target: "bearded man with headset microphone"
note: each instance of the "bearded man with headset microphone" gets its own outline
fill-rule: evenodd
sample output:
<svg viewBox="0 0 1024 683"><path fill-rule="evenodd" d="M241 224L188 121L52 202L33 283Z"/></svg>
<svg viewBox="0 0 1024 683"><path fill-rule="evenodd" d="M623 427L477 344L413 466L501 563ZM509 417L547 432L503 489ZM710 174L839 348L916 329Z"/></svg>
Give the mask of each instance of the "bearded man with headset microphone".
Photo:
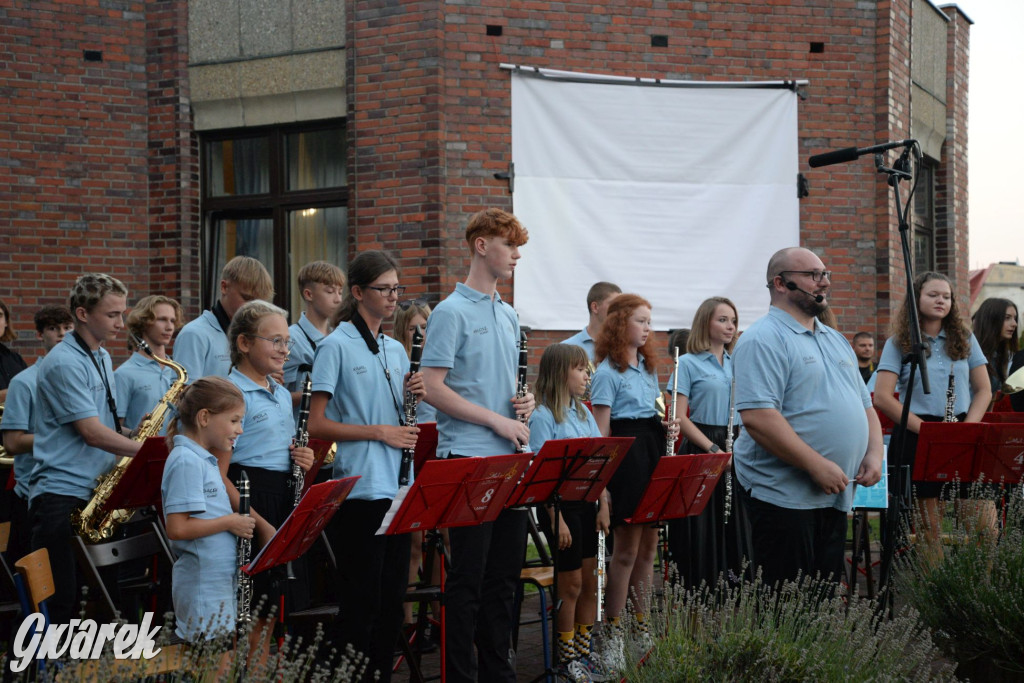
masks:
<svg viewBox="0 0 1024 683"><path fill-rule="evenodd" d="M754 322L739 340L733 359L736 377L736 408L742 415L744 430L733 448L739 503L745 507L752 525L754 564L762 567L764 583L771 586L785 580L795 580L801 574L842 579L847 513L851 509L854 485L872 486L881 479L882 439L880 426L850 345L842 335L817 319L828 310L831 275L817 255L807 249L792 247L777 251L769 261L766 279L772 302L768 314Z"/></svg>

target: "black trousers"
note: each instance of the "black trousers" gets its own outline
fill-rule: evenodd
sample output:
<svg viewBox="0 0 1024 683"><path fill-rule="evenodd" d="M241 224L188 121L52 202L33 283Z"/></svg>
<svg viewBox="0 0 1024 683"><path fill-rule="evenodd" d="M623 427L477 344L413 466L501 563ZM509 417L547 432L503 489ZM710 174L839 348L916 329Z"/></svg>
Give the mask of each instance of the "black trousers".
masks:
<svg viewBox="0 0 1024 683"><path fill-rule="evenodd" d="M392 502L386 500L346 500L332 519L328 531L338 564L338 578L336 588L339 598L339 613L334 623L331 640L340 653L347 643L370 659L363 680L372 681L376 670L380 672L379 681L390 681L395 648L404 620L403 605L408 582L410 535L375 535Z"/></svg>
<svg viewBox="0 0 1024 683"><path fill-rule="evenodd" d="M32 499L29 513L32 532L31 540L32 550L47 548L56 593L46 601L52 624L67 623L78 611L79 592L77 564L72 541L74 534L71 522L72 512L83 507L88 501L69 496L43 493Z"/></svg>
<svg viewBox="0 0 1024 683"><path fill-rule="evenodd" d="M446 600L446 648L448 680L454 683L477 681L483 683L514 682L516 678L515 652L512 648L512 632L517 616L515 612L515 595L525 557L527 529L527 511L509 509L502 512L495 522L476 526L451 528L449 532L452 564L445 586ZM474 669L473 655L474 645L477 653L477 665Z"/></svg>
<svg viewBox="0 0 1024 683"><path fill-rule="evenodd" d="M830 577L832 581L841 581L844 575L844 559L847 524L847 513L834 508L800 509L783 508L754 498L742 486L734 485L734 493L745 510L750 521L753 541L753 563L762 568L763 584L773 586L783 581L795 581L800 575Z"/></svg>

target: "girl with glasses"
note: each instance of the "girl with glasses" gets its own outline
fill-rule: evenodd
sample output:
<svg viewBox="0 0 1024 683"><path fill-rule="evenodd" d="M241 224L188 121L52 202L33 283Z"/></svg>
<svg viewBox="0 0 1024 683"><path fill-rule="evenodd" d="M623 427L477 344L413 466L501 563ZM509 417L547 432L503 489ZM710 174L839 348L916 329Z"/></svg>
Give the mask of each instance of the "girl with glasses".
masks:
<svg viewBox="0 0 1024 683"><path fill-rule="evenodd" d="M390 681L394 648L401 631L410 552L409 535L375 534L398 491L402 449L415 447L419 428L404 425L403 402L407 390L420 399L424 394L422 376L409 374L410 361L401 343L381 332L383 321L392 317L397 307L399 273L395 260L383 251L361 252L350 265L338 326L317 348L313 366L309 432L314 437L336 442L339 448L334 463L333 478L361 476L327 529L332 547L351 559L339 563L335 582L340 610L327 640L341 652L347 644L370 659L363 679L372 680L377 671L381 681Z"/></svg>
<svg viewBox="0 0 1024 683"><path fill-rule="evenodd" d="M238 495L234 485L244 468L250 480L251 513L256 519L256 535L260 545L265 544L293 509L291 469L293 459L305 472L313 465L314 455L310 447L296 448L291 441L296 430L293 418L291 395L274 377L281 375L291 344L285 311L262 299L243 304L235 314L229 327L231 367L227 378L241 391L245 401L243 432L237 439L227 472L229 494L233 506L237 507ZM285 567L279 567L253 576L254 608L262 596L268 596L262 607L266 613L272 605L279 609L283 586L287 612L305 608L309 601L305 562L302 558L292 563L292 570L298 581L285 581ZM252 632L257 636L263 631L267 648L272 636L272 623L264 618Z"/></svg>

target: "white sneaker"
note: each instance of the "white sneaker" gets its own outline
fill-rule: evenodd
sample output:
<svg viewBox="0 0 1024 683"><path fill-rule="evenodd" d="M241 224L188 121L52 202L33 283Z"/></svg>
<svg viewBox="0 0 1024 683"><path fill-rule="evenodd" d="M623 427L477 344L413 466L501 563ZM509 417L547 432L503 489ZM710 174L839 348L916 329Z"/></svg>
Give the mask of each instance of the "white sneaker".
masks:
<svg viewBox="0 0 1024 683"><path fill-rule="evenodd" d="M594 683L586 666L581 661L573 659L560 664L557 674L558 679L566 681L570 683Z"/></svg>
<svg viewBox="0 0 1024 683"><path fill-rule="evenodd" d="M641 659L647 655L654 647L654 639L649 631L640 631L636 633L634 643L634 649L637 655L637 659Z"/></svg>
<svg viewBox="0 0 1024 683"><path fill-rule="evenodd" d="M615 672L622 673L626 669L624 636L620 633L611 632L605 637L596 653L593 653L595 658L599 658L601 664L601 668L608 672Z"/></svg>

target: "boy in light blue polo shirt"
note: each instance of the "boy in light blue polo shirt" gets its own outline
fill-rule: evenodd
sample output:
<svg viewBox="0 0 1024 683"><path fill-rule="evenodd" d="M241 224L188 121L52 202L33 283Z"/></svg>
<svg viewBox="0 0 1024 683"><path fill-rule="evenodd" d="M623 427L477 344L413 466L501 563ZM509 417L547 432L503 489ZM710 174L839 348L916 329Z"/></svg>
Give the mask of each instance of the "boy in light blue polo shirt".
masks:
<svg viewBox="0 0 1024 683"><path fill-rule="evenodd" d="M512 214L493 208L474 214L467 227L466 238L472 255L468 277L433 312L428 320L422 364L428 402L438 409L439 457L485 456L509 453L529 443L529 429L515 417L528 418L534 403L532 395L515 400L519 329L516 313L497 294L497 279L510 277L520 256L519 249L528 239L527 232ZM451 529L452 565L447 584L448 633L446 650L450 681L515 681L515 667L508 651L513 624L513 599L525 553L526 511L505 510L494 523ZM477 671L473 665L473 644L477 644Z"/></svg>
<svg viewBox="0 0 1024 683"><path fill-rule="evenodd" d="M298 321L290 326L289 331L293 345L284 367L284 386L293 394L294 418L298 420L298 404L301 398L302 383L307 372L311 372L316 348L332 330L342 301L342 292L345 286L345 277L340 268L324 261L316 261L307 264L300 269L297 278L299 289L306 308Z"/></svg>
<svg viewBox="0 0 1024 683"><path fill-rule="evenodd" d="M201 315L184 326L178 335L174 345L175 358L186 370L191 379L212 375L226 377L231 367L229 341L227 335L231 320L239 308L248 301L258 299L271 301L274 293L271 277L262 263L252 257L236 256L225 265L221 273L219 299L210 310L204 311Z"/></svg>
<svg viewBox="0 0 1024 683"><path fill-rule="evenodd" d="M35 461L32 455L34 440L35 396L39 360L34 364L16 375L9 384L1 426L3 445L9 455L14 456L15 499L12 503L10 537L7 550L9 557L19 558L31 551L31 533L28 514L29 480ZM45 355L73 329L73 321L66 307L49 305L36 312L34 320L38 338L42 341Z"/></svg>
<svg viewBox="0 0 1024 683"><path fill-rule="evenodd" d="M594 357L594 339L600 331L607 313L608 306L614 297L621 293L621 289L615 284L603 281L593 284L587 294L588 324L584 329L560 343L581 346L586 352L589 360L593 365Z"/></svg>
<svg viewBox="0 0 1024 683"><path fill-rule="evenodd" d="M113 373L109 355L101 345L114 339L122 330L127 291L123 283L105 274L87 274L78 278L71 292L70 303L75 329L38 362L34 451L36 463L31 475L29 487L33 550L48 548L56 592L49 602L52 623L66 623L71 617L78 599L75 557L72 548L71 512L81 508L91 498L99 477L109 472L117 457L132 457L142 445L120 434L113 394Z"/></svg>
<svg viewBox="0 0 1024 683"><path fill-rule="evenodd" d="M130 429L136 429L145 415L151 413L178 377L178 373L153 358L167 359L166 349L182 319L181 306L173 299L160 295L150 295L139 300L129 315L127 321L129 336L127 347L135 352L115 371L114 376L117 388L117 402L119 413L124 425ZM144 340L152 356L139 350L136 340ZM159 434L166 434L167 421L160 428Z"/></svg>

